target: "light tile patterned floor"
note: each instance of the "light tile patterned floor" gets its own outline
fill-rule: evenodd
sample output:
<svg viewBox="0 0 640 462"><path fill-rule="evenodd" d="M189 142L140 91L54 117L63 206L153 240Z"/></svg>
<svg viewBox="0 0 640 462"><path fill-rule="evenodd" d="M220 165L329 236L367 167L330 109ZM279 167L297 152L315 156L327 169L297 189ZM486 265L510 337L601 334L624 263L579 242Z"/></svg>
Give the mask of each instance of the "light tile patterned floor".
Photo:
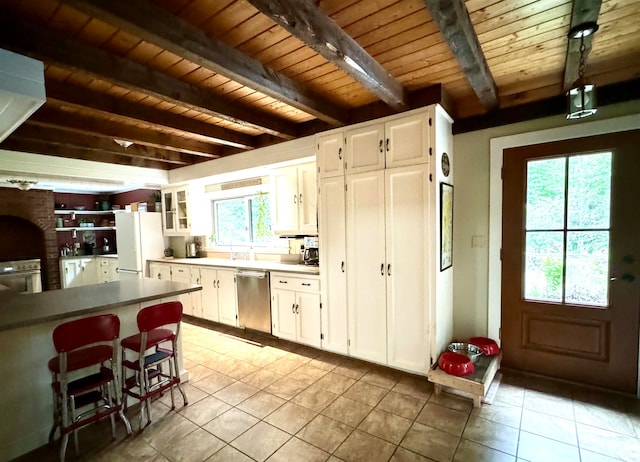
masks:
<svg viewBox="0 0 640 462"><path fill-rule="evenodd" d="M640 407L636 400L541 379L505 373L493 403L473 410L471 400L444 393L436 397L426 379L291 343L257 337L250 341L237 337L239 331L218 326L213 330L184 322L183 327L185 364L190 374L190 382L184 386L190 405L170 411L168 394L153 404L153 424L127 439L120 423L118 440L111 442L108 421L83 429L80 434L81 456L76 458L71 441L67 460L129 461L271 461L396 461L542 461L583 462L619 460L640 461ZM38 449L19 460L57 461L57 445ZM135 428L139 424L133 407L128 414Z"/></svg>

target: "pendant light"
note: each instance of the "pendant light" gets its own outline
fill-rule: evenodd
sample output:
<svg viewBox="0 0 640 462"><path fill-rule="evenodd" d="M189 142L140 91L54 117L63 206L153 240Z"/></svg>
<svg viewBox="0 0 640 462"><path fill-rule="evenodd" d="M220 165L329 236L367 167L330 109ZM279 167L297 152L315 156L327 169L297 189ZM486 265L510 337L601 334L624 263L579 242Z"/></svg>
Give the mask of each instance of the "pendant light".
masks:
<svg viewBox="0 0 640 462"><path fill-rule="evenodd" d="M569 90L566 95L568 108L566 119L577 119L587 117L595 114L597 110L595 85L591 84L586 84L584 80L584 74L586 65L585 60L585 52L586 48L584 42L585 37L593 34L598 30L599 26L594 22L588 22L575 26L569 31L569 40L580 40L580 50L579 73L578 80L574 83L574 87Z"/></svg>

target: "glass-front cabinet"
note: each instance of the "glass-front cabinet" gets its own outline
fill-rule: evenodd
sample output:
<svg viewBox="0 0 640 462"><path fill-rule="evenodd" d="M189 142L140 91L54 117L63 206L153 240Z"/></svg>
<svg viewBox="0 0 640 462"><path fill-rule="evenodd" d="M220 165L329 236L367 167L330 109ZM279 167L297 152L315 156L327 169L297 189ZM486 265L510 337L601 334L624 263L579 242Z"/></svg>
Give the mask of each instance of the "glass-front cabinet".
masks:
<svg viewBox="0 0 640 462"><path fill-rule="evenodd" d="M165 235L188 235L191 231L191 227L188 204L188 190L187 186L162 190L163 229Z"/></svg>

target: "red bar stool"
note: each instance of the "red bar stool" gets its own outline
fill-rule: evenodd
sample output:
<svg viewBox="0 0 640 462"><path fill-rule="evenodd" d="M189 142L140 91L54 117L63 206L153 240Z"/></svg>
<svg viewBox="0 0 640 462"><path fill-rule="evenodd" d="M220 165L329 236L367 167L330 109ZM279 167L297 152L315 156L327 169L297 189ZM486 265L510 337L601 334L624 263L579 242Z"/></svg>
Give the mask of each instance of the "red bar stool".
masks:
<svg viewBox="0 0 640 462"><path fill-rule="evenodd" d="M58 354L49 360L48 367L52 374L52 387L54 399L54 422L49 438L51 442L58 427L61 437L60 460L64 462L69 435L73 431L76 455L79 451L77 430L110 415L113 438L115 438L115 412L119 414L127 429L127 433L131 434L131 427L123 412L117 391L117 368L115 356L120 328L120 321L116 315L108 314L88 317L64 323L56 327L53 332L53 343Z"/></svg>
<svg viewBox="0 0 640 462"><path fill-rule="evenodd" d="M180 386L180 380L177 359L177 340L179 333L182 314L182 304L176 301L157 304L143 309L137 314L137 324L140 332L121 341L122 353L123 398L125 411L127 407L127 395L139 400L141 404L140 411L140 429L143 429L144 414L146 409L147 419L147 425L151 423L150 405L147 401L169 389L171 396L172 409L175 409L174 393L173 388L177 387L182 396L185 407L188 403L187 398ZM135 356L132 360L127 359L127 350L135 352ZM174 329L168 328L175 325Z"/></svg>

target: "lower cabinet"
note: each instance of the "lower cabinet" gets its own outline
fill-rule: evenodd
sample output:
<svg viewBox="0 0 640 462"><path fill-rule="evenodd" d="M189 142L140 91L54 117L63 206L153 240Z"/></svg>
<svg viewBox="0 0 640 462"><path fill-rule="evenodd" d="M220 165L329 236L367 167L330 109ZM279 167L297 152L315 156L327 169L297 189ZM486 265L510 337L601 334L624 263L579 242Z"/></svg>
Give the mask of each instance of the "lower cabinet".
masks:
<svg viewBox="0 0 640 462"><path fill-rule="evenodd" d="M198 284L199 276L199 269L194 268L190 265L172 264L170 266L171 280L177 282L181 282L189 284ZM202 316L201 292L197 291L179 296L183 306L183 313L188 315L200 317ZM192 278L192 271L194 276Z"/></svg>
<svg viewBox="0 0 640 462"><path fill-rule="evenodd" d="M167 263L151 262L149 264L149 271L150 277L154 279L171 281L171 265Z"/></svg>
<svg viewBox="0 0 640 462"><path fill-rule="evenodd" d="M98 271L98 263L95 257L88 257L84 258L80 258L60 259L60 268L62 288L68 288L96 284L99 282Z"/></svg>
<svg viewBox="0 0 640 462"><path fill-rule="evenodd" d="M98 271L97 279L97 283L106 283L115 281L119 280L119 276L117 272L117 259L113 258L97 257Z"/></svg>
<svg viewBox="0 0 640 462"><path fill-rule="evenodd" d="M209 320L237 326L237 306L236 291L235 270L220 269L207 267L200 267L200 282L203 287L201 294L202 298L202 317Z"/></svg>
<svg viewBox="0 0 640 462"><path fill-rule="evenodd" d="M271 272L271 290L273 335L285 339L317 347L321 347L320 288L319 279L310 277L292 277L285 273Z"/></svg>

